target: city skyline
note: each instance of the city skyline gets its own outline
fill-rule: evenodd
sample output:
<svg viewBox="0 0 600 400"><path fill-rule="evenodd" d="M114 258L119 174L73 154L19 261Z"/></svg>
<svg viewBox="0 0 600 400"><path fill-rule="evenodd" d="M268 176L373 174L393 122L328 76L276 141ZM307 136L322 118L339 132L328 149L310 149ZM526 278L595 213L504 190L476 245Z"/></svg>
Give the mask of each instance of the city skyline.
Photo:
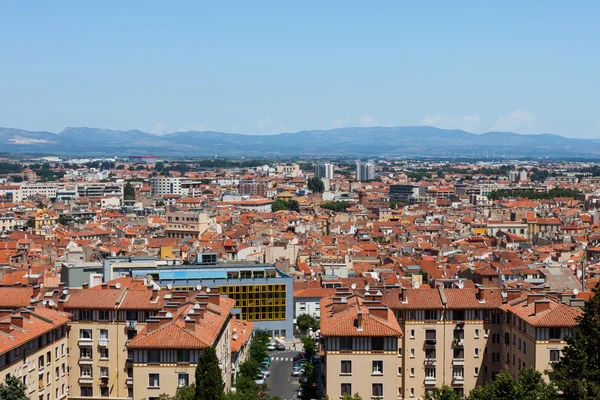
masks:
<svg viewBox="0 0 600 400"><path fill-rule="evenodd" d="M30 10L21 4L3 4L2 44L6 61L0 67L4 95L0 102L0 118L3 126L33 130L59 131L68 126L90 126L123 130L138 129L159 134L176 131L201 130L263 134L353 126L410 126L427 125L475 132L508 131L519 133L553 133L568 137L595 138L600 134L600 121L595 117L598 57L590 51L598 34L594 19L599 5L587 2L571 8L557 3L540 6L507 1L500 7L472 2L411 5L385 2L374 5L340 3L291 5L261 3L220 5L184 3L175 8L157 3L142 7L137 2L96 5L65 2L50 6L38 2Z"/></svg>

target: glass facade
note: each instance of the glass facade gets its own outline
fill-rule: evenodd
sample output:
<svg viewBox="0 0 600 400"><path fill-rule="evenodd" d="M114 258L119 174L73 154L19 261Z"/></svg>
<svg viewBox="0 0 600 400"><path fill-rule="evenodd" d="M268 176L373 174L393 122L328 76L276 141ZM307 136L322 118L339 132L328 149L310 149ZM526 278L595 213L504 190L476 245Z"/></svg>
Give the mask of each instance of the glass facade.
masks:
<svg viewBox="0 0 600 400"><path fill-rule="evenodd" d="M236 307L241 310L241 318L250 321L265 321L286 320L286 284L259 284L257 285L243 285L221 286L219 288L220 293L224 294L236 301Z"/></svg>

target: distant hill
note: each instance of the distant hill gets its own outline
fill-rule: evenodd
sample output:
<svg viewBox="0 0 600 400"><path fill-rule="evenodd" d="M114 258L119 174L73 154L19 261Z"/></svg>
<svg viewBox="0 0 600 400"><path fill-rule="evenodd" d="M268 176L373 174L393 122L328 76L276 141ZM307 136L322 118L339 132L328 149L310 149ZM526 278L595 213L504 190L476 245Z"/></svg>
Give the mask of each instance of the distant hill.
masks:
<svg viewBox="0 0 600 400"><path fill-rule="evenodd" d="M164 156L262 156L299 156L303 155L328 156L472 156L521 157L530 156L571 157L575 156L594 157L600 156L600 139L577 139L548 134L524 135L506 132L490 132L483 134L475 134L459 130L447 130L424 126L407 126L403 127L362 127L304 131L274 135L250 135L205 131L177 132L160 136L137 130L123 131L93 128L67 128L59 133L0 128L0 152L19 153L37 153L74 156L137 155L150 154Z"/></svg>

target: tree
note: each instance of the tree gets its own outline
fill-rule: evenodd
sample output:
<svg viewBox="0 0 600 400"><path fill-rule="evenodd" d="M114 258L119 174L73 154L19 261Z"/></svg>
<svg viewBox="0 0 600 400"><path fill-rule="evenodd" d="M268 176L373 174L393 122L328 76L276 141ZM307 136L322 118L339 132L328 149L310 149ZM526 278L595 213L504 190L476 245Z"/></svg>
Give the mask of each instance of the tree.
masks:
<svg viewBox="0 0 600 400"><path fill-rule="evenodd" d="M303 344L304 350L308 359L312 359L316 353L316 346L315 342L312 338L308 337L302 337L301 340Z"/></svg>
<svg viewBox="0 0 600 400"><path fill-rule="evenodd" d="M28 400L26 393L25 395L26 387L22 381L14 376L10 375L6 378L5 383L0 383L0 399L5 400Z"/></svg>
<svg viewBox="0 0 600 400"><path fill-rule="evenodd" d="M272 202L271 208L272 212L275 212L283 210L287 210L287 208L286 203L282 200L276 200L273 204Z"/></svg>
<svg viewBox="0 0 600 400"><path fill-rule="evenodd" d="M195 396L195 385L191 384L193 385L184 386L177 389L175 396L171 396L167 394L162 394L159 396L159 400L194 400Z"/></svg>
<svg viewBox="0 0 600 400"><path fill-rule="evenodd" d="M287 203L287 210L299 212L300 211L299 202L296 200L290 199Z"/></svg>
<svg viewBox="0 0 600 400"><path fill-rule="evenodd" d="M533 368L526 368L521 370L517 379L514 379L508 372L504 371L499 373L494 381L482 386L475 387L470 393L468 397L469 400L503 400L507 399L522 400L554 400L559 398L553 383L548 384L544 381L541 373Z"/></svg>
<svg viewBox="0 0 600 400"><path fill-rule="evenodd" d="M127 182L127 183L124 187L124 199L127 200L135 200L135 189L133 185L129 182Z"/></svg>
<svg viewBox="0 0 600 400"><path fill-rule="evenodd" d="M565 337L567 344L562 350L563 356L553 367L549 373L549 377L562 393L561 399L579 399L583 400L600 398L600 352L597 351L600 347L600 282L593 290L594 295L584 304L584 313L577 319L577 325L572 328L571 335Z"/></svg>
<svg viewBox="0 0 600 400"><path fill-rule="evenodd" d="M29 218L27 221L27 223L25 225L26 228L35 228L35 222L34 218Z"/></svg>
<svg viewBox="0 0 600 400"><path fill-rule="evenodd" d="M304 333L305 333L311 328L315 331L320 328L319 327L319 322L312 316L308 314L303 314L299 316L298 316L296 324L297 324L298 329Z"/></svg>
<svg viewBox="0 0 600 400"><path fill-rule="evenodd" d="M195 374L196 381L195 384L195 395L194 400L220 400L224 399L224 384L221 371L215 349L211 346L203 350L199 358Z"/></svg>
<svg viewBox="0 0 600 400"><path fill-rule="evenodd" d="M323 193L325 189L323 181L319 178L317 177L313 177L308 180L308 189L313 192L318 193Z"/></svg>
<svg viewBox="0 0 600 400"><path fill-rule="evenodd" d="M58 217L57 222L62 225L67 225L67 221L64 215L62 215Z"/></svg>
<svg viewBox="0 0 600 400"><path fill-rule="evenodd" d="M163 170L164 168L164 163L159 161L160 162L156 162L154 166L155 171L159 172Z"/></svg>
<svg viewBox="0 0 600 400"><path fill-rule="evenodd" d="M445 385L441 388L435 388L432 393L426 392L423 400L460 400L460 396L450 387Z"/></svg>

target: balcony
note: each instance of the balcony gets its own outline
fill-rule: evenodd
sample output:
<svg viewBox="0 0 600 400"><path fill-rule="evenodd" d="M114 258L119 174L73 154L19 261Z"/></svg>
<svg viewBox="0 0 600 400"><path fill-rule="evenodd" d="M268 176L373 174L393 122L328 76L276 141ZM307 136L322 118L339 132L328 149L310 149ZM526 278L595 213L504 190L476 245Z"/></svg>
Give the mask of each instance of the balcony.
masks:
<svg viewBox="0 0 600 400"><path fill-rule="evenodd" d="M79 347L92 347L93 345L93 341L92 339L84 338L80 338L78 342Z"/></svg>
<svg viewBox="0 0 600 400"><path fill-rule="evenodd" d="M455 358L454 360L453 358L452 365L455 366L463 366L465 365L465 361L464 358Z"/></svg>
<svg viewBox="0 0 600 400"><path fill-rule="evenodd" d="M127 320L126 327L130 329L131 329L135 328L136 322L137 321L130 320L128 322Z"/></svg>
<svg viewBox="0 0 600 400"><path fill-rule="evenodd" d="M108 338L100 338L98 343L100 347L107 347L108 345Z"/></svg>
<svg viewBox="0 0 600 400"><path fill-rule="evenodd" d="M133 385L133 377L127 377L126 382L127 385Z"/></svg>
<svg viewBox="0 0 600 400"><path fill-rule="evenodd" d="M90 357L81 357L79 360L79 364L82 365L92 365L93 363L93 359Z"/></svg>
<svg viewBox="0 0 600 400"><path fill-rule="evenodd" d="M108 376L101 376L101 384L108 384L109 378Z"/></svg>
<svg viewBox="0 0 600 400"><path fill-rule="evenodd" d="M464 376L453 376L452 383L452 385L464 385Z"/></svg>
<svg viewBox="0 0 600 400"><path fill-rule="evenodd" d="M424 362L425 366L435 366L436 364L436 359L434 358L426 358Z"/></svg>
<svg viewBox="0 0 600 400"><path fill-rule="evenodd" d="M425 377L425 386L436 386L436 377Z"/></svg>
<svg viewBox="0 0 600 400"><path fill-rule="evenodd" d="M89 376L80 376L78 382L81 384L93 384L93 377Z"/></svg>
<svg viewBox="0 0 600 400"><path fill-rule="evenodd" d="M453 347L463 347L464 345L464 339L454 339L452 343Z"/></svg>
<svg viewBox="0 0 600 400"><path fill-rule="evenodd" d="M425 341L425 346L429 347L436 346L437 342L436 339L428 339L426 340Z"/></svg>

